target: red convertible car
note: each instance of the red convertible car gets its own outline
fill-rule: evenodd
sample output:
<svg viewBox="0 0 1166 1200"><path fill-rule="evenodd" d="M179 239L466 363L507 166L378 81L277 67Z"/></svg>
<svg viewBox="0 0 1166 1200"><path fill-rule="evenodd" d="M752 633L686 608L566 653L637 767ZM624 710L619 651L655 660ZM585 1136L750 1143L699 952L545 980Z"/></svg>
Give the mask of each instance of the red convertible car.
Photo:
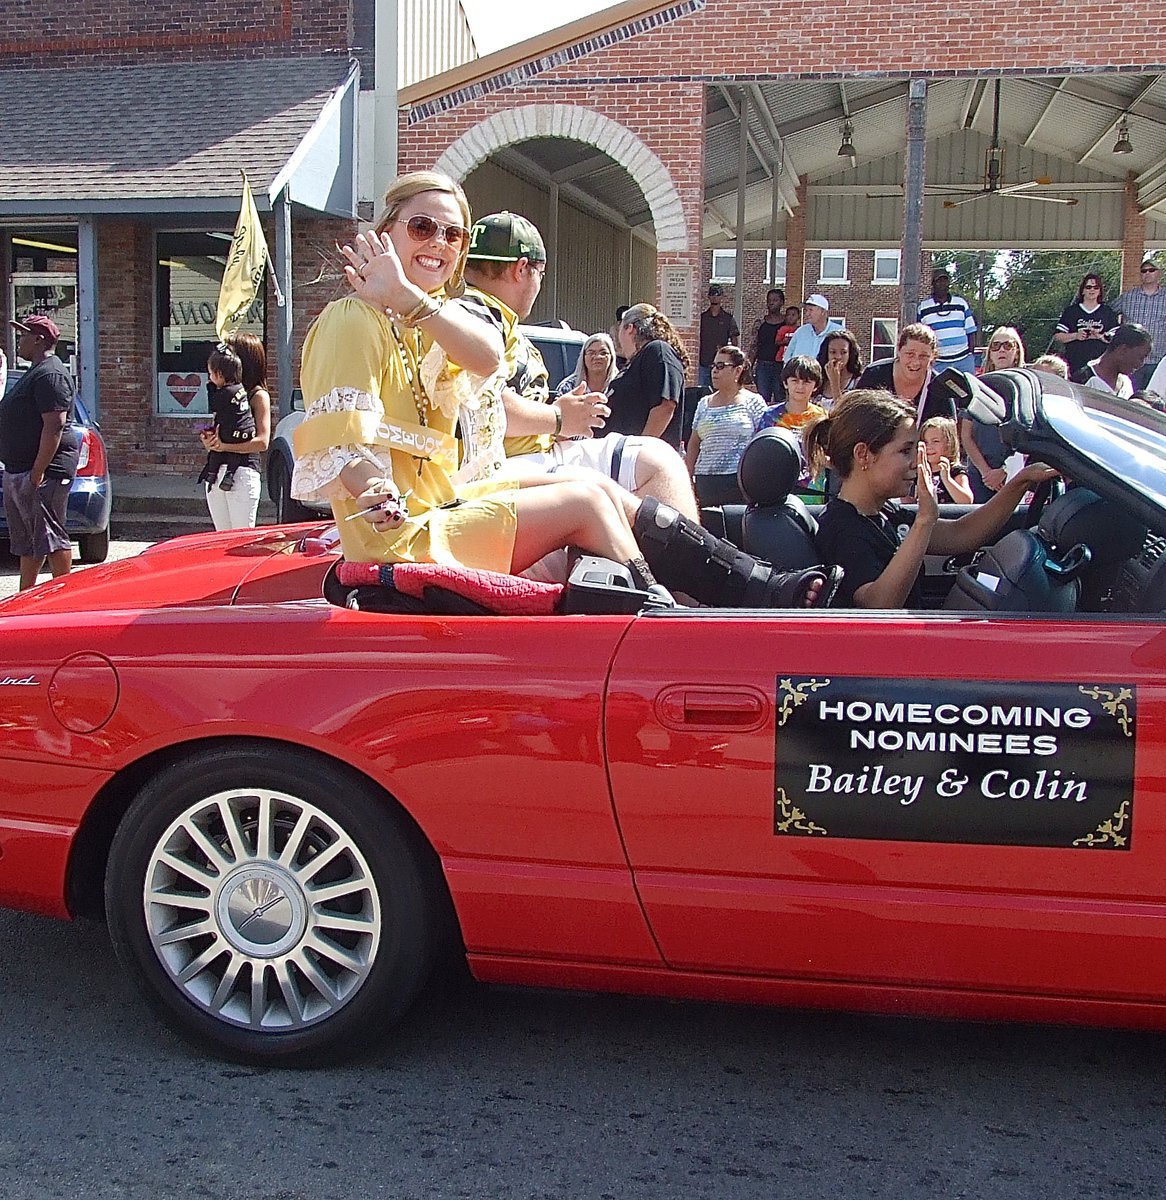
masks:
<svg viewBox="0 0 1166 1200"><path fill-rule="evenodd" d="M995 374L967 400L974 418L1000 425L1007 442L1060 468L1068 489L1034 498L1025 518L971 563L937 563L936 608L912 612L626 609L626 593L582 580L586 602L544 615L494 615L454 603L424 611L442 588L395 609L387 588L343 582L324 524L186 537L34 589L1 604L0 903L23 911L107 919L118 956L154 1006L182 1031L231 1055L266 1062L311 1061L381 1034L406 1011L443 955L457 953L480 981L878 1011L1166 1028L1166 786L1166 418L1150 409L1019 371Z"/></svg>

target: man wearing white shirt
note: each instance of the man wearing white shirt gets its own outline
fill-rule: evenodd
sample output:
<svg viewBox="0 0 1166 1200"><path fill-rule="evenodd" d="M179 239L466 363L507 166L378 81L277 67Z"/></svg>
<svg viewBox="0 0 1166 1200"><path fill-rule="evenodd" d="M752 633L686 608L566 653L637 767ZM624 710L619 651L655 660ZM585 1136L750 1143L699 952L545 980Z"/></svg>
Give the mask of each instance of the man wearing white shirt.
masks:
<svg viewBox="0 0 1166 1200"><path fill-rule="evenodd" d="M807 298L803 306L804 323L794 332L786 348L784 362L788 363L795 357L803 355L816 360L820 346L826 335L832 329L841 329L840 323L828 319L829 301L825 296L819 293L813 293Z"/></svg>
<svg viewBox="0 0 1166 1200"><path fill-rule="evenodd" d="M1101 356L1073 375L1073 382L1125 398L1132 396L1134 390L1133 377L1142 366L1151 350L1152 338L1146 327L1128 321L1116 329L1108 347Z"/></svg>

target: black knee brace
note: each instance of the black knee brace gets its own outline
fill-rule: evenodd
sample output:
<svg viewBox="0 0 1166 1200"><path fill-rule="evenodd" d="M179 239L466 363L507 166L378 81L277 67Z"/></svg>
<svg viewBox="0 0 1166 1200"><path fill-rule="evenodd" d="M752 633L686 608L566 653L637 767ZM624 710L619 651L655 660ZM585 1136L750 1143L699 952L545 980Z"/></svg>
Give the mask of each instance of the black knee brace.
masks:
<svg viewBox="0 0 1166 1200"><path fill-rule="evenodd" d="M820 568L794 572L778 572L769 564L742 551L728 541L720 539L675 510L651 498L643 500L632 530L647 562L659 582L672 591L687 594L702 604L717 607L788 607L802 605L808 586L817 578L825 582L817 604L826 604L838 585L833 572Z"/></svg>

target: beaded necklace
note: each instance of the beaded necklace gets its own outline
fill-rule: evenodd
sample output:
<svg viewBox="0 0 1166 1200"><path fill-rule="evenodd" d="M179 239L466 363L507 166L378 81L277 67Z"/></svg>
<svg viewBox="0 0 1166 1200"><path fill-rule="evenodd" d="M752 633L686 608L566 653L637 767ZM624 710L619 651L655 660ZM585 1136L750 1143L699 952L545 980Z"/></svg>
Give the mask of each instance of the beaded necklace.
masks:
<svg viewBox="0 0 1166 1200"><path fill-rule="evenodd" d="M408 346L396 322L390 319L390 324L396 344L403 371L410 387L420 425L424 427L428 427L428 400L422 388L419 376L419 363L421 358L420 341L420 333L417 329L408 331L412 334L412 346ZM417 462L417 483L420 482L426 459L418 457Z"/></svg>
<svg viewBox="0 0 1166 1200"><path fill-rule="evenodd" d="M428 401L423 391L419 377L420 345L420 331L411 330L413 345L408 347L396 322L390 321L391 327L406 378L410 387L419 421L422 426L428 426Z"/></svg>

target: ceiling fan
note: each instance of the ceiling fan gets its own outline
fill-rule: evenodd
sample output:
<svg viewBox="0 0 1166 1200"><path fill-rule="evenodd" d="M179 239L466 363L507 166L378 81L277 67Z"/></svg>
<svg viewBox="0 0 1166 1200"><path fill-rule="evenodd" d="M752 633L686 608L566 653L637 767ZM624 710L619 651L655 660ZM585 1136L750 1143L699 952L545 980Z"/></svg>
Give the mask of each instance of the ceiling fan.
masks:
<svg viewBox="0 0 1166 1200"><path fill-rule="evenodd" d="M925 191L931 194L960 196L960 199L944 199L943 208L954 208L991 196L1005 196L1071 206L1078 204L1078 198L1035 194L1030 194L1032 189L1047 186L1054 182L1050 177L1040 177L1013 184L1004 184L1005 148L1000 144L999 133L1001 78L994 80L993 118L991 142L985 153L985 163L982 187L974 190L956 185L947 187L926 187ZM867 193L868 199L903 195L900 189L889 193Z"/></svg>

